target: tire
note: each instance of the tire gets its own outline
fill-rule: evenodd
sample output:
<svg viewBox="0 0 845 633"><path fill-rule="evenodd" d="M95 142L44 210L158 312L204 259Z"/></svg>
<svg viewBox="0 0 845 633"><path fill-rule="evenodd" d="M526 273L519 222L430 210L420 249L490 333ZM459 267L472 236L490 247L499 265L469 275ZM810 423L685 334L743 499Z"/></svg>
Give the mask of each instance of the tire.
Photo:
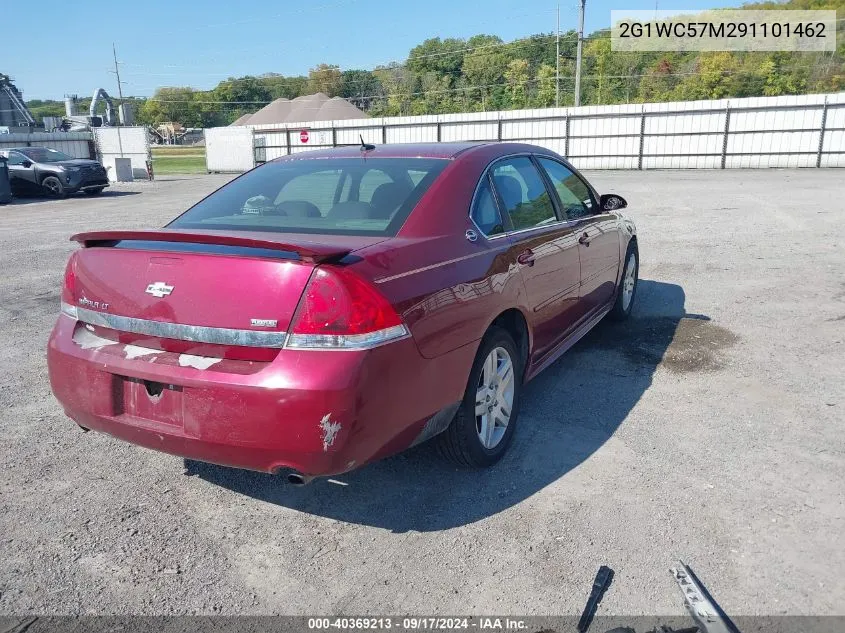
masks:
<svg viewBox="0 0 845 633"><path fill-rule="evenodd" d="M84 191L85 194L91 196L96 196L102 194L105 188L106 187L97 187L99 188L88 189Z"/></svg>
<svg viewBox="0 0 845 633"><path fill-rule="evenodd" d="M67 196L64 186L59 178L55 176L47 176L40 182L49 197L59 199Z"/></svg>
<svg viewBox="0 0 845 633"><path fill-rule="evenodd" d="M499 461L508 449L514 434L518 417L522 384L523 360L511 335L501 328L492 327L483 339L470 373L464 397L449 427L437 437L438 450L443 457L460 466L474 468L488 467ZM485 371L485 364L495 350L498 370L505 367L506 356L510 363L511 404L509 416L504 427L500 419L496 419L490 414L476 417L476 400L479 395L480 383ZM484 402L497 403L497 397L507 401L507 379L504 385L500 382L502 390L496 389L488 394L493 400L485 398ZM490 432L486 436L490 447L485 445L480 434L485 431ZM489 420L495 420L491 429Z"/></svg>
<svg viewBox="0 0 845 633"><path fill-rule="evenodd" d="M637 245L635 241L630 241L625 258L625 266L619 284L616 295L616 300L610 314L611 318L617 321L622 321L627 319L631 314L635 300L638 283L639 258Z"/></svg>

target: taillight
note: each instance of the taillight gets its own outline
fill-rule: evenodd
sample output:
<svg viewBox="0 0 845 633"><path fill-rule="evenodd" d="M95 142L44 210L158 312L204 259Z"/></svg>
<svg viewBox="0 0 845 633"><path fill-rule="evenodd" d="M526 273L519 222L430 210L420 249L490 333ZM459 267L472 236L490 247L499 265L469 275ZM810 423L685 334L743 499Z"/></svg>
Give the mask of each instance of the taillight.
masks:
<svg viewBox="0 0 845 633"><path fill-rule="evenodd" d="M77 318L77 312L74 298L76 283L76 255L75 253L70 256L65 271L63 285L61 292L61 311L69 316L73 318Z"/></svg>
<svg viewBox="0 0 845 633"><path fill-rule="evenodd" d="M340 349L370 348L408 335L408 330L388 301L368 282L349 269L337 267L320 267L315 270L304 292L285 346L295 348Z"/></svg>

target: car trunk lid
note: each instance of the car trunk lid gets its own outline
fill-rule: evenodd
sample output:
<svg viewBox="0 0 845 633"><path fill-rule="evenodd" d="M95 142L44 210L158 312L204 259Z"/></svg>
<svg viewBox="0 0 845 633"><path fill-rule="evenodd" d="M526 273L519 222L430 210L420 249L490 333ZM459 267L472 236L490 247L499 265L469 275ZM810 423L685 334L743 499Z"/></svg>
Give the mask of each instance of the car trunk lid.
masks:
<svg viewBox="0 0 845 633"><path fill-rule="evenodd" d="M331 236L324 242L309 241L292 234L259 234L244 232L189 231L164 229L153 231L106 231L77 234L72 239L82 244L73 261L73 287L66 290L65 302L73 304L79 319L100 336L128 344L167 351L252 360L268 360L277 354L314 267L321 262L338 262L354 250L376 242L379 238Z"/></svg>

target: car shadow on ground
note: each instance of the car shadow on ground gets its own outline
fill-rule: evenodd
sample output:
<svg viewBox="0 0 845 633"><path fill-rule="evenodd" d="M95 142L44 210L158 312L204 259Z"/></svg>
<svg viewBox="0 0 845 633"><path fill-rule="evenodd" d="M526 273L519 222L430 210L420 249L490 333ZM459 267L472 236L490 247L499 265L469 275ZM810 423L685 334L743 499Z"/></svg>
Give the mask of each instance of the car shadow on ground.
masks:
<svg viewBox="0 0 845 633"><path fill-rule="evenodd" d="M707 316L686 314L684 290L678 285L641 279L632 318L622 324L605 320L565 355L525 387L514 443L503 460L487 471L457 469L440 458L430 442L399 455L328 480L317 480L305 487L293 487L280 477L186 460L186 474L266 502L333 519L379 527L397 532L442 530L474 522L515 505L565 475L598 451L620 426L652 382L656 367L668 364L669 371L693 371L719 360L711 354L716 347L707 332L711 325Z"/></svg>
<svg viewBox="0 0 845 633"><path fill-rule="evenodd" d="M95 196L90 196L83 193L79 193L69 194L67 197L58 199L47 196L34 194L16 194L7 206L12 206L38 203L59 202L66 200L93 200L135 195L143 192L137 191L119 191L115 190L109 191L108 189Z"/></svg>

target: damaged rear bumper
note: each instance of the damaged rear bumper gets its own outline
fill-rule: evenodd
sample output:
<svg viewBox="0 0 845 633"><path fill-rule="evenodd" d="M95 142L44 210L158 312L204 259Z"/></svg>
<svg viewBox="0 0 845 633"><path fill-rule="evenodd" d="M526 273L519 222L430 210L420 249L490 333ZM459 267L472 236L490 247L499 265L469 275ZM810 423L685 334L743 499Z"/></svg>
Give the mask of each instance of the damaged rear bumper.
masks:
<svg viewBox="0 0 845 633"><path fill-rule="evenodd" d="M267 472L289 469L315 476L338 474L410 446L424 433L430 418L461 398L473 350L461 349L433 360L422 358L412 339L405 339L370 350L334 352L283 350L270 362L218 359L155 350L80 335L85 326L65 315L59 317L48 344L48 366L52 390L69 417L85 428L102 431L129 442L182 457L229 466Z"/></svg>

